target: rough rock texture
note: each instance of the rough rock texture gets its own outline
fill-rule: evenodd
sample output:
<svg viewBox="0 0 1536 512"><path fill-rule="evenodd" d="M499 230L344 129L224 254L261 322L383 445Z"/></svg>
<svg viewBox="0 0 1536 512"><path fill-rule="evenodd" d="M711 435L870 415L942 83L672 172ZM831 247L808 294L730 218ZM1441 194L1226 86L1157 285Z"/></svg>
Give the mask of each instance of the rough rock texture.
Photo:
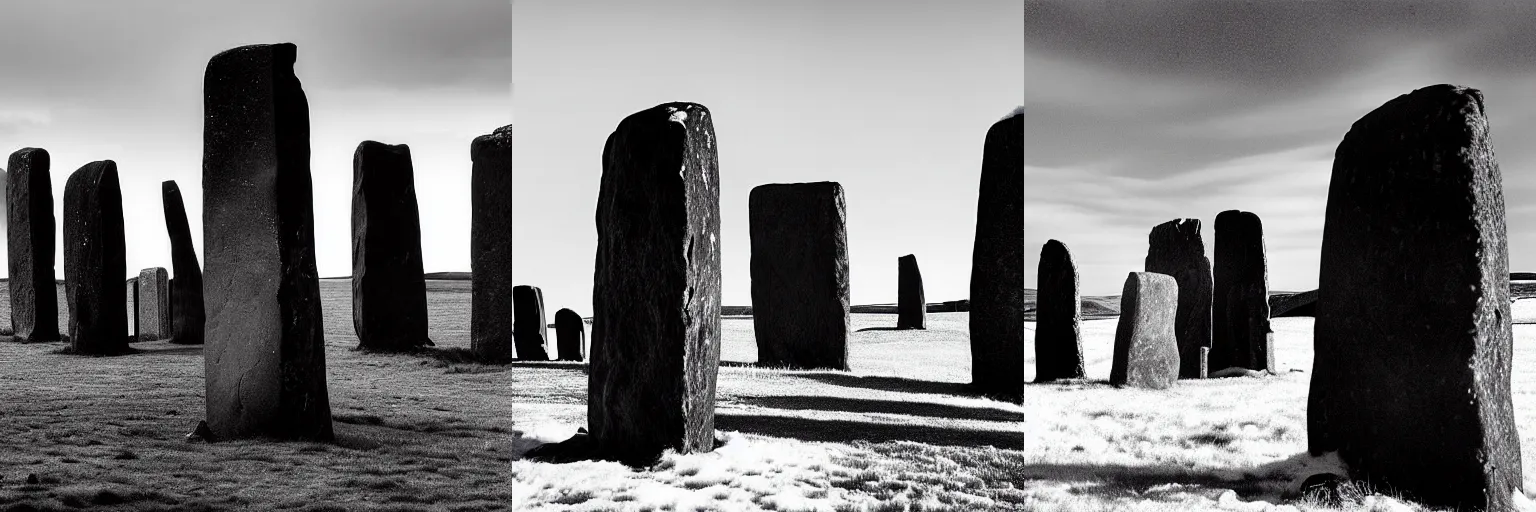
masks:
<svg viewBox="0 0 1536 512"><path fill-rule="evenodd" d="M57 321L58 307L54 268L55 250L55 222L51 189L49 152L38 148L24 148L9 155L6 189L8 260L8 269L12 325L17 341L32 342L57 341L61 339Z"/></svg>
<svg viewBox="0 0 1536 512"><path fill-rule="evenodd" d="M1068 247L1056 240L1048 240L1042 250L1038 266L1038 280L1035 346L1036 354L1036 382L1049 382L1057 379L1085 377L1085 366L1081 346L1080 330L1081 308L1078 271Z"/></svg>
<svg viewBox="0 0 1536 512"><path fill-rule="evenodd" d="M554 316L554 322L556 329L558 360L565 361L586 361L586 333L584 321L580 315L569 309L559 309Z"/></svg>
<svg viewBox="0 0 1536 512"><path fill-rule="evenodd" d="M979 192L977 222L970 287L970 336L973 384L981 393L1020 403L1023 399L1024 335L1023 146L1023 111L994 124L986 134Z"/></svg>
<svg viewBox="0 0 1536 512"><path fill-rule="evenodd" d="M471 253L472 287L471 330L471 349L485 362L507 362L513 358L511 258L511 177L512 125L507 125L496 130L491 134L475 138L471 145L472 170L471 185L472 200Z"/></svg>
<svg viewBox="0 0 1536 512"><path fill-rule="evenodd" d="M170 308L173 325L172 343L183 344L204 344L204 312L202 271L197 258L182 197L175 181L166 181L161 184L166 224L171 244L172 267L175 277L170 279Z"/></svg>
<svg viewBox="0 0 1536 512"><path fill-rule="evenodd" d="M1266 252L1261 220L1255 213L1229 210L1217 215L1215 222L1215 259L1213 271L1213 327L1209 366L1213 371L1236 367L1258 370L1269 369L1271 364L1265 341L1266 333L1270 333Z"/></svg>
<svg viewBox="0 0 1536 512"><path fill-rule="evenodd" d="M851 331L848 253L845 224L846 210L842 185L834 182L772 184L755 187L749 195L753 322L758 351L757 365L803 369L826 368L847 370L847 338Z"/></svg>
<svg viewBox="0 0 1536 512"><path fill-rule="evenodd" d="M136 313L135 324L138 341L149 341L165 339L171 336L173 327L169 304L169 285L167 270L158 266L142 270L135 282L135 307Z"/></svg>
<svg viewBox="0 0 1536 512"><path fill-rule="evenodd" d="M203 182L204 243L205 365L207 420L217 439L264 437L283 439L331 440L333 433L326 381L323 328L315 256L307 99L293 70L297 47L289 43L238 47L212 57L205 74Z"/></svg>
<svg viewBox="0 0 1536 512"><path fill-rule="evenodd" d="M71 346L74 353L85 355L114 355L128 352L129 327L127 316L126 250L121 197L116 164L110 160L89 163L71 174L67 181L63 199L63 255Z"/></svg>
<svg viewBox="0 0 1536 512"><path fill-rule="evenodd" d="M603 170L596 217L598 235L589 388L589 424L596 457L634 464L650 463L668 448L683 453L712 451L714 447L714 402L720 350L720 311L721 283L719 175L716 142L709 110L700 104L670 102L626 117L609 137L603 151Z"/></svg>
<svg viewBox="0 0 1536 512"><path fill-rule="evenodd" d="M513 335L517 359L524 360L547 361L549 358L547 324L543 297L541 288L526 285L514 286L512 293L513 307Z"/></svg>
<svg viewBox="0 0 1536 512"><path fill-rule="evenodd" d="M1116 332L1110 379L1111 385L1163 389L1172 386L1179 377L1181 356L1177 345L1174 320L1179 297L1178 282L1171 276L1147 272L1130 272L1124 286L1121 298L1121 313Z"/></svg>
<svg viewBox="0 0 1536 512"><path fill-rule="evenodd" d="M1522 485L1521 450L1510 397L1512 334L1509 305L1508 252L1501 174L1492 149L1482 95L1475 89L1438 84L1393 99L1355 122L1336 150L1327 206L1320 264L1314 342L1315 356L1308 406L1309 451L1316 454L1337 450L1355 477L1436 506L1512 510L1512 493Z"/></svg>
<svg viewBox="0 0 1536 512"><path fill-rule="evenodd" d="M908 254L898 259L898 309L897 329L926 329L926 298L921 273L915 255Z"/></svg>
<svg viewBox="0 0 1536 512"><path fill-rule="evenodd" d="M1156 226L1151 232L1144 270L1148 272L1170 275L1178 282L1179 294L1175 328L1181 359L1180 378L1199 378L1200 348L1212 346L1212 295L1213 279L1210 261L1206 256L1201 233L1201 222L1197 219L1176 219Z"/></svg>
<svg viewBox="0 0 1536 512"><path fill-rule="evenodd" d="M421 249L421 233L410 149L405 145L390 145L365 140L355 149L352 200L352 300L354 329L359 339L359 348L372 351L405 351L428 345L426 291Z"/></svg>

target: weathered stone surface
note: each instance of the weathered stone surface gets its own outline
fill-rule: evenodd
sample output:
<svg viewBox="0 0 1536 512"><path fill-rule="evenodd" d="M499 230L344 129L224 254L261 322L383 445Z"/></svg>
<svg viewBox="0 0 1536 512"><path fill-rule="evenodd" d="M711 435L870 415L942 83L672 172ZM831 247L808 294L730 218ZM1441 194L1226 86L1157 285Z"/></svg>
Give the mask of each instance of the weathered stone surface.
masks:
<svg viewBox="0 0 1536 512"><path fill-rule="evenodd" d="M129 278L125 284L129 295L127 298L131 300L126 312L128 321L131 325L130 329L132 334L131 341L135 342L140 341L147 341L140 338L138 315L138 308L140 303L138 285L139 280L136 275L135 277Z"/></svg>
<svg viewBox="0 0 1536 512"><path fill-rule="evenodd" d="M142 270L135 281L136 331L139 341L149 341L165 339L171 337L173 327L169 305L169 288L167 269L156 267Z"/></svg>
<svg viewBox="0 0 1536 512"><path fill-rule="evenodd" d="M128 352L129 329L127 317L126 250L121 197L116 165L112 160L91 162L71 174L67 181L63 199L63 255L72 353L86 355L114 355Z"/></svg>
<svg viewBox="0 0 1536 512"><path fill-rule="evenodd" d="M212 57L205 74L203 182L204 242L205 368L207 420L217 439L264 437L284 439L332 440L333 434L326 379L323 328L315 256L307 99L293 70L297 47L289 43L238 47Z"/></svg>
<svg viewBox="0 0 1536 512"><path fill-rule="evenodd" d="M1335 152L1321 253L1314 342L1315 357L1307 412L1309 449L1314 455L1336 450L1356 478L1437 507L1512 511L1512 496L1523 482L1521 450L1510 397L1512 348L1505 211L1500 172L1491 144L1482 93L1474 89L1436 84L1393 99L1355 122Z"/></svg>
<svg viewBox="0 0 1536 512"><path fill-rule="evenodd" d="M58 301L54 269L55 247L55 223L50 173L50 157L46 150L38 148L24 148L11 154L8 158L6 191L9 288L11 305L11 321L17 341L44 342L60 340L58 317Z"/></svg>
<svg viewBox="0 0 1536 512"><path fill-rule="evenodd" d="M586 333L584 321L580 315L569 309L559 309L554 316L554 321L556 329L558 360L565 361L586 361Z"/></svg>
<svg viewBox="0 0 1536 512"><path fill-rule="evenodd" d="M513 334L517 359L543 361L549 360L547 325L542 290L534 286L521 285L513 287Z"/></svg>
<svg viewBox="0 0 1536 512"><path fill-rule="evenodd" d="M352 195L352 300L354 329L359 339L359 348L374 351L405 351L428 345L426 292L421 250L421 233L410 149L405 145L388 145L373 141L363 141L354 152L354 177Z"/></svg>
<svg viewBox="0 0 1536 512"><path fill-rule="evenodd" d="M513 358L511 257L511 177L512 125L507 125L496 130L491 134L476 138L471 145L472 171L471 191L472 195L471 260L472 279L471 348L480 358L488 362L507 362Z"/></svg>
<svg viewBox="0 0 1536 512"><path fill-rule="evenodd" d="M850 330L849 308L850 302L845 200L842 186L834 182L772 184L755 187L749 195L753 322L758 351L757 365L805 369L818 368L847 369L847 341Z"/></svg>
<svg viewBox="0 0 1536 512"><path fill-rule="evenodd" d="M1022 403L1024 380L1024 279L1023 202L1023 112L1019 113L993 124L986 135L979 192L977 222L970 287L970 335L973 385L984 394Z"/></svg>
<svg viewBox="0 0 1536 512"><path fill-rule="evenodd" d="M1197 219L1177 219L1155 226L1149 237L1149 246L1144 271L1169 275L1178 282L1179 296L1175 328L1181 360L1180 378L1199 378L1200 348L1212 346L1212 295L1213 279L1210 261L1206 256L1201 233L1201 222Z"/></svg>
<svg viewBox="0 0 1536 512"><path fill-rule="evenodd" d="M1265 341L1266 333L1270 332L1267 271L1267 261L1261 220L1255 213L1229 210L1217 215L1215 222L1215 259L1213 271L1213 330L1209 366L1213 371L1236 367L1258 370L1270 368L1270 364Z"/></svg>
<svg viewBox="0 0 1536 512"><path fill-rule="evenodd" d="M636 113L624 119L606 141L596 219L598 233L589 389L589 422L596 457L639 465L655 460L663 450L674 449L681 453L712 451L714 444L714 401L720 349L720 310L721 284L719 176L715 136L709 112L703 105L673 102Z"/></svg>
<svg viewBox="0 0 1536 512"><path fill-rule="evenodd" d="M1036 353L1036 382L1045 382L1068 378L1083 378L1085 373L1080 334L1081 308L1078 271L1068 247L1056 240L1048 240L1042 250L1038 266L1038 283L1035 345Z"/></svg>
<svg viewBox="0 0 1536 512"><path fill-rule="evenodd" d="M926 329L926 314L927 310L925 294L921 273L915 255L909 254L898 258L898 312L897 329Z"/></svg>
<svg viewBox="0 0 1536 512"><path fill-rule="evenodd" d="M1111 385L1163 389L1172 386L1179 377L1181 358L1175 334L1175 318L1179 297L1178 282L1171 276L1147 272L1130 272L1122 292L1120 321L1117 326L1110 379Z"/></svg>
<svg viewBox="0 0 1536 512"><path fill-rule="evenodd" d="M176 277L171 278L169 287L170 307L173 325L172 344L203 344L205 317L204 311L202 271L197 258L182 197L175 181L166 181L161 183L166 224L171 244L172 268Z"/></svg>

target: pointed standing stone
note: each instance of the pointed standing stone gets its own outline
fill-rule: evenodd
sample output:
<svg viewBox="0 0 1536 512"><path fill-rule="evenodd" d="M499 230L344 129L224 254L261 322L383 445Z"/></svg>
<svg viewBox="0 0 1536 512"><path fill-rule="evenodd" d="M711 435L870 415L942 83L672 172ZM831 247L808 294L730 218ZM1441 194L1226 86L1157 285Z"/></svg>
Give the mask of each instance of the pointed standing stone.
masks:
<svg viewBox="0 0 1536 512"><path fill-rule="evenodd" d="M46 149L24 148L9 155L6 189L7 215L8 269L12 324L17 341L32 342L59 341L57 289L54 270L55 246L55 222L51 192L50 159Z"/></svg>
<svg viewBox="0 0 1536 512"><path fill-rule="evenodd" d="M1266 333L1270 332L1266 254L1261 221L1258 216L1250 212L1231 210L1218 214L1215 223L1216 242L1213 275L1213 333L1209 367L1214 371L1235 367L1257 370L1270 370L1272 362L1266 346Z"/></svg>
<svg viewBox="0 0 1536 512"><path fill-rule="evenodd" d="M217 439L264 437L329 441L333 434L326 379L324 335L315 258L308 103L293 69L297 47L285 44L243 46L215 55L209 62L205 76L203 180L204 244L205 366L207 422Z"/></svg>
<svg viewBox="0 0 1536 512"><path fill-rule="evenodd" d="M205 317L204 311L202 271L198 261L192 239L182 196L175 181L163 181L162 188L165 220L171 245L172 267L175 277L170 279L169 291L173 330L171 342L178 344L203 344Z"/></svg>
<svg viewBox="0 0 1536 512"><path fill-rule="evenodd" d="M1200 378L1200 348L1211 346L1212 328L1212 294L1213 280L1210 260L1206 257L1201 232L1201 222L1197 219L1176 219L1154 227L1149 236L1149 247L1144 269L1148 272L1170 275L1178 282L1179 296L1175 327L1181 363L1180 378Z"/></svg>
<svg viewBox="0 0 1536 512"><path fill-rule="evenodd" d="M898 312L897 329L926 329L926 302L924 288L921 273L915 255L909 254L898 258Z"/></svg>
<svg viewBox="0 0 1536 512"><path fill-rule="evenodd" d="M992 125L986 134L978 201L978 210L970 289L970 337L973 385L983 394L1022 403L1024 380L1024 339L1023 135L1023 110Z"/></svg>
<svg viewBox="0 0 1536 512"><path fill-rule="evenodd" d="M354 152L354 178L352 194L352 300L354 329L359 338L359 348L374 351L405 351L428 345L426 292L421 249L421 234L410 150L406 145L388 145L373 141L363 141Z"/></svg>
<svg viewBox="0 0 1536 512"><path fill-rule="evenodd" d="M500 363L510 361L513 356L511 258L511 165L512 125L507 125L496 130L491 134L476 138L471 145L472 171L472 188L471 265L472 275L471 348L483 361Z"/></svg>
<svg viewBox="0 0 1536 512"><path fill-rule="evenodd" d="M846 212L843 188L836 182L773 184L754 187L749 196L753 322L758 349L758 365L804 369L825 368L847 370L847 342L850 329L849 269L845 222Z"/></svg>
<svg viewBox="0 0 1536 512"><path fill-rule="evenodd" d="M693 103L669 103L636 113L624 119L606 141L596 219L598 233L588 407L590 434L597 457L634 464L648 464L669 448L681 453L712 451L714 444L714 406L720 347L720 308L721 284L719 176L716 141L708 109Z"/></svg>
<svg viewBox="0 0 1536 512"><path fill-rule="evenodd" d="M547 325L542 290L534 286L521 285L513 287L513 334L517 359L522 360L549 361Z"/></svg>
<svg viewBox="0 0 1536 512"><path fill-rule="evenodd" d="M554 316L556 330L558 359L562 361L586 361L586 342L585 323L581 316L572 310L568 309L560 309Z"/></svg>
<svg viewBox="0 0 1536 512"><path fill-rule="evenodd" d="M70 332L72 353L84 355L116 355L128 352L129 333L127 315L126 261L122 203L116 165L112 160L91 162L71 174L67 181L64 196L63 249L67 304L70 312Z"/></svg>
<svg viewBox="0 0 1536 512"><path fill-rule="evenodd" d="M1175 279L1167 275L1145 272L1130 272L1122 292L1120 317L1116 332L1110 381L1111 385L1159 389L1164 389L1173 385L1179 377L1181 357L1177 345L1174 320L1178 301L1178 286Z"/></svg>
<svg viewBox="0 0 1536 512"><path fill-rule="evenodd" d="M151 341L165 339L171 336L172 324L168 305L169 301L169 285L166 269L158 267L142 270L135 281L136 329L139 341Z"/></svg>
<svg viewBox="0 0 1536 512"><path fill-rule="evenodd" d="M1036 382L1049 382L1053 380L1085 377L1085 369L1081 346L1080 331L1081 309L1078 272L1069 250L1064 244L1056 240L1050 240L1043 246L1038 267L1037 323L1035 340L1036 358Z"/></svg>
<svg viewBox="0 0 1536 512"><path fill-rule="evenodd" d="M1513 511L1513 494L1522 491L1522 453L1511 400L1512 343L1507 235L1501 173L1492 148L1482 93L1470 88L1436 84L1395 98L1356 121L1336 150L1328 197L1320 263L1314 342L1315 356L1307 411L1309 451L1315 455L1336 450L1356 478L1435 507Z"/></svg>

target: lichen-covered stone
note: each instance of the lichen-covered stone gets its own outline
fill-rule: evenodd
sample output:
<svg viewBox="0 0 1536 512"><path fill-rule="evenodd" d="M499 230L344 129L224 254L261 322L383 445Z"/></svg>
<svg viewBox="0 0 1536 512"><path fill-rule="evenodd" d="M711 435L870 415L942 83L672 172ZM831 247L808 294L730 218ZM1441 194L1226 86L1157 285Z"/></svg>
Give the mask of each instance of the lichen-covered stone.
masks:
<svg viewBox="0 0 1536 512"><path fill-rule="evenodd" d="M511 181L512 125L506 125L490 134L478 137L471 144L472 173L471 180L471 264L472 276L471 321L471 350L486 362L507 362L513 358L511 255Z"/></svg>
<svg viewBox="0 0 1536 512"><path fill-rule="evenodd" d="M1159 389L1164 389L1173 385L1179 378L1181 357L1175 336L1175 316L1179 298L1177 282L1173 277L1149 272L1130 272L1122 292L1120 317L1116 332L1110 379L1111 385Z"/></svg>
<svg viewBox="0 0 1536 512"><path fill-rule="evenodd" d="M833 182L760 185L749 193L749 222L751 242L751 286L754 330L758 348L758 364L771 367L848 369L847 344L850 327L850 305L848 251L845 225L846 209L842 185Z"/></svg>
<svg viewBox="0 0 1536 512"><path fill-rule="evenodd" d="M1144 269L1148 272L1170 275L1178 282L1179 294L1175 328L1181 360L1180 378L1200 378L1199 368L1202 360L1199 356L1201 347L1211 347L1212 331L1212 295L1213 279L1210 261L1206 256L1201 231L1201 222L1197 219L1175 219L1154 227L1149 236L1149 246Z"/></svg>
<svg viewBox="0 0 1536 512"><path fill-rule="evenodd" d="M542 291L539 287L520 285L513 288L513 335L517 359L522 360L545 361L549 360L547 324Z"/></svg>
<svg viewBox="0 0 1536 512"><path fill-rule="evenodd" d="M50 158L46 150L38 148L24 148L11 154L8 158L6 192L9 287L11 306L11 321L16 339L25 342L47 342L61 340L58 322L58 300L54 268L55 252L55 221L51 191Z"/></svg>
<svg viewBox="0 0 1536 512"><path fill-rule="evenodd" d="M169 306L173 325L172 344L204 344L204 312L202 272L192 239L183 200L177 184L173 181L166 181L161 183L166 224L171 244L172 268L175 276L169 280Z"/></svg>
<svg viewBox="0 0 1536 512"><path fill-rule="evenodd" d="M910 254L898 258L898 309L897 329L926 329L926 316L927 308L924 288L921 273L915 255Z"/></svg>
<svg viewBox="0 0 1536 512"><path fill-rule="evenodd" d="M1042 250L1038 266L1038 283L1035 345L1036 355L1036 382L1048 382L1058 379L1081 378L1085 377L1085 366L1082 353L1080 332L1081 308L1078 271L1069 249L1058 240L1048 240Z"/></svg>
<svg viewBox="0 0 1536 512"><path fill-rule="evenodd" d="M121 197L116 164L110 160L91 162L71 174L67 181L63 199L63 253L70 340L73 353L85 355L114 355L127 353L130 334L127 316L126 250Z"/></svg>
<svg viewBox="0 0 1536 512"><path fill-rule="evenodd" d="M982 393L1022 404L1024 380L1024 336L1023 137L1024 115L1021 111L992 125L986 134L978 199L978 210L970 288L970 312L969 319L973 385Z"/></svg>
<svg viewBox="0 0 1536 512"><path fill-rule="evenodd" d="M354 175L352 195L352 305L354 329L359 339L359 348L372 351L406 351L428 345L426 291L421 249L421 233L410 149L405 145L390 145L372 141L362 141L354 152Z"/></svg>

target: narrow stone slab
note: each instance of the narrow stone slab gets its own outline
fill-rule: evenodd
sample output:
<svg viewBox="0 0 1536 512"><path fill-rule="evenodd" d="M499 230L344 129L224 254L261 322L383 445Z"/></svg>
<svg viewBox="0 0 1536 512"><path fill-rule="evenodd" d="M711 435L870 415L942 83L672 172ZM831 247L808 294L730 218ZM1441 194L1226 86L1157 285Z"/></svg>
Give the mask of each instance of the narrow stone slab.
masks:
<svg viewBox="0 0 1536 512"><path fill-rule="evenodd" d="M721 282L719 174L714 133L709 109L693 103L669 103L639 112L624 119L606 141L596 218L598 230L589 390L589 423L595 456L635 464L651 463L667 448L683 454L713 450L715 388L719 363Z"/></svg>
<svg viewBox="0 0 1536 512"><path fill-rule="evenodd" d="M1175 331L1175 320L1178 301L1178 283L1173 277L1149 272L1130 272L1122 292L1120 320L1117 326L1110 379L1111 385L1159 389L1171 387L1179 378L1180 358Z"/></svg>
<svg viewBox="0 0 1536 512"><path fill-rule="evenodd" d="M314 246L312 184L309 167L309 123L307 99L293 70L297 47L287 44L242 46L216 55L209 62L205 76L203 182L204 241L205 367L207 423L217 439L264 437L284 439L331 440L333 433L326 381L323 327Z"/></svg>
<svg viewBox="0 0 1536 512"><path fill-rule="evenodd" d="M1149 246L1144 269L1148 272L1170 275L1179 283L1178 311L1175 326L1181 359L1180 378L1200 378L1200 348L1212 346L1212 295L1213 279L1210 261L1206 256L1201 231L1201 222L1197 219L1175 219L1154 227L1149 236Z"/></svg>
<svg viewBox="0 0 1536 512"><path fill-rule="evenodd" d="M926 314L927 310L925 294L921 273L915 255L910 254L898 258L898 312L897 329L926 329Z"/></svg>
<svg viewBox="0 0 1536 512"><path fill-rule="evenodd" d="M1036 354L1036 382L1048 382L1058 379L1085 378L1085 367L1082 353L1080 332L1081 308L1078 271L1068 247L1055 239L1045 242L1038 265L1038 280L1035 346Z"/></svg>
<svg viewBox="0 0 1536 512"><path fill-rule="evenodd" d="M558 360L565 361L586 361L586 340L585 323L582 317L572 310L563 308L555 313L554 318L556 329Z"/></svg>
<svg viewBox="0 0 1536 512"><path fill-rule="evenodd" d="M70 175L64 193L63 258L72 353L84 355L114 355L128 353L130 334L127 317L126 250L121 197L116 164L110 160L91 162Z"/></svg>
<svg viewBox="0 0 1536 512"><path fill-rule="evenodd" d="M8 263L11 318L16 340L26 342L47 342L60 340L58 321L58 301L54 268L55 254L55 221L51 191L50 158L46 150L38 148L24 148L11 154L8 159L6 188Z"/></svg>
<svg viewBox="0 0 1536 512"><path fill-rule="evenodd" d="M758 365L803 369L848 369L847 342L850 326L849 274L846 229L846 209L842 185L834 182L772 184L755 187L749 195L753 323L758 349Z"/></svg>
<svg viewBox="0 0 1536 512"><path fill-rule="evenodd" d="M509 362L513 357L511 255L511 167L512 125L507 125L496 130L491 134L476 138L471 145L472 170L471 195L472 218L471 235L472 294L471 317L471 349L485 362Z"/></svg>
<svg viewBox="0 0 1536 512"><path fill-rule="evenodd" d="M354 177L352 195L352 301L354 330L359 337L359 349L390 352L411 350L428 345L426 288L422 260L421 233L410 149L405 145L390 145L372 141L362 141L354 152Z"/></svg>
<svg viewBox="0 0 1536 512"><path fill-rule="evenodd" d="M986 134L979 191L977 222L970 287L970 337L973 385L982 393L1022 404L1024 380L1024 339L1023 136L1023 110L992 125Z"/></svg>
<svg viewBox="0 0 1536 512"><path fill-rule="evenodd" d="M169 305L169 283L166 269L159 267L142 269L138 277L135 281L136 329L138 341L150 341L166 339L171 336L173 328Z"/></svg>
<svg viewBox="0 0 1536 512"><path fill-rule="evenodd" d="M1479 90L1438 84L1395 98L1356 121L1335 152L1321 252L1314 343L1315 356L1307 412L1309 449L1314 455L1336 450L1356 478L1436 507L1513 511L1512 495L1523 483L1521 449L1511 401L1512 339L1507 235L1501 173L1491 144L1483 97Z"/></svg>
<svg viewBox="0 0 1536 512"><path fill-rule="evenodd" d="M1213 334L1209 365L1213 372L1233 367L1267 371L1271 366L1266 343L1266 333L1270 332L1267 271L1267 261L1261 220L1255 213L1229 210L1216 215L1215 226L1216 243L1213 276Z"/></svg>
<svg viewBox="0 0 1536 512"><path fill-rule="evenodd" d="M170 299L169 304L173 325L172 344L204 344L204 311L202 270L197 258L181 193L175 181L163 181L162 188L165 221L171 244L172 268L176 277L170 279L169 290Z"/></svg>
<svg viewBox="0 0 1536 512"><path fill-rule="evenodd" d="M549 360L547 324L542 291L539 287L520 285L513 288L513 334L517 359L524 360L545 361Z"/></svg>

